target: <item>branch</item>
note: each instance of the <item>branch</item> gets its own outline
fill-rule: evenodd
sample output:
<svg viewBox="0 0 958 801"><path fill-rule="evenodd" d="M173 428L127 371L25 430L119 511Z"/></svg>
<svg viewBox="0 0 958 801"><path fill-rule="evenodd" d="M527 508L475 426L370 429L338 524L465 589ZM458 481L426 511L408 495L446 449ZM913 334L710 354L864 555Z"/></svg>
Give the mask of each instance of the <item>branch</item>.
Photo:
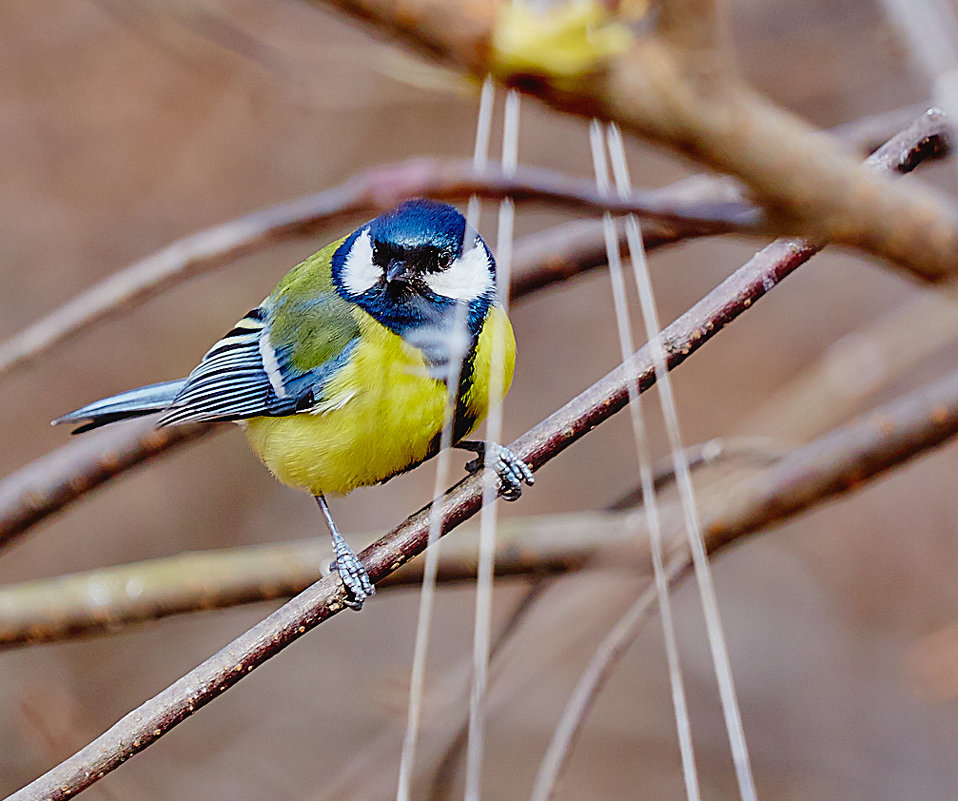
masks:
<svg viewBox="0 0 958 801"><path fill-rule="evenodd" d="M482 0L307 0L312 5L333 6L476 77L492 75L501 83L521 90L564 112L613 121L632 134L667 147L714 170L738 177L780 226L780 232L850 246L890 262L922 280L937 282L958 274L958 212L947 199L925 187L894 185L861 168L837 143L745 87L730 70L704 70L692 53L661 36L635 37L593 1L577 16L565 5L543 13L538 24L523 22L510 3Z"/></svg>
<svg viewBox="0 0 958 801"><path fill-rule="evenodd" d="M227 427L208 424L194 424L156 429L152 420L139 420L106 429L81 439L76 439L29 464L0 481L0 548L7 545L32 526L129 469Z"/></svg>
<svg viewBox="0 0 958 801"><path fill-rule="evenodd" d="M47 642L82 635L120 632L138 623L173 615L293 596L327 575L319 569L334 556L325 540L314 537L307 540L266 545L229 548L179 555L0 587L0 647ZM521 576L526 578L574 571L589 565L602 566L605 562L597 557L603 552L616 551L616 566L638 567L647 563L647 555L623 552L637 540L626 515L591 512L513 519L502 523L497 534L495 569L497 577ZM469 531L442 546L437 581L449 583L475 579L477 567L476 532ZM378 588L418 586L422 578L422 563L417 559L382 580Z"/></svg>
<svg viewBox="0 0 958 801"><path fill-rule="evenodd" d="M409 197L424 196L452 202L464 200L474 194L490 199L512 198L518 202L540 202L571 210L632 212L646 220L652 241L659 237L671 240L719 233L760 231L760 215L721 185L703 186L697 194L667 189L635 192L627 202L601 196L594 183L538 168L520 167L514 176L506 176L495 165L477 173L469 162L418 159L404 163L374 168L353 177L338 186L310 196L272 206L180 239L109 277L4 342L0 344L0 374L36 359L59 343L120 311L130 310L154 295L191 277L211 271L281 241L313 235L345 221L383 213Z"/></svg>
<svg viewBox="0 0 958 801"><path fill-rule="evenodd" d="M138 624L170 616L294 596L325 575L319 568L334 556L329 545L316 537L307 540L188 553L50 578L0 586L0 647L37 643L102 633L116 634ZM546 575L577 570L588 565L603 566L599 553L628 544L618 534L624 522L590 513L517 519L503 522L498 536L495 564L497 577ZM766 439L741 438L713 441L686 449L689 465L693 469L731 462L738 469L767 464L781 456L782 450ZM439 582L470 580L476 576L476 545L465 534L443 548L439 566ZM387 578L382 586L394 587L420 583L421 565L414 561ZM674 480L671 458L655 475L655 487L660 488ZM624 511L641 503L641 491L615 504L614 511ZM581 540L581 531L589 530L588 540ZM636 557L647 563L647 553Z"/></svg>
<svg viewBox="0 0 958 801"><path fill-rule="evenodd" d="M548 172L522 169L516 179L508 179L493 168L478 175L465 163L420 159L402 164L375 168L325 192L266 208L184 238L112 275L0 344L0 375L32 362L61 343L103 321L133 309L155 295L196 276L209 272L282 241L315 235L320 229L360 216L380 213L408 197L426 195L449 201L463 200L473 193L489 198L501 198L509 187L529 200L549 201L564 207L594 208L598 199L592 188ZM553 282L605 264L605 245L600 221L583 221L555 226L516 243L513 296L520 296ZM698 222L681 214L706 209L720 210L727 215L742 201L742 190L735 182L699 175L647 194L648 212L657 207L662 216L643 219L642 232L647 250L683 240L718 233L716 220ZM924 110L909 108L863 118L836 128L835 134L868 152L907 125ZM938 148L924 157L941 156L948 148L943 128L934 136ZM668 209L678 213L678 219L670 219Z"/></svg>
<svg viewBox="0 0 958 801"><path fill-rule="evenodd" d="M700 505L704 502L703 527L706 547L710 555L754 532L762 530L855 488L915 456L939 445L958 434L958 370L944 378L877 409L803 447L794 450L772 466L720 492L699 496ZM572 694L553 735L537 777L532 799L549 799L593 703L612 671L634 640L657 601L655 589L650 583L600 644ZM666 572L670 584L687 575L692 567L691 555L682 539L677 517L665 515L669 554Z"/></svg>
<svg viewBox="0 0 958 801"><path fill-rule="evenodd" d="M164 450L190 442L210 431L206 426L178 429L175 437L158 447L150 421L136 421L87 436L85 444L71 443L0 481L0 548L34 524L117 475L121 470L104 470L102 466L117 462L116 454L123 454L122 469L127 469L157 455ZM590 239L568 260L559 257L553 246L568 244L562 233L537 235L517 245L517 260L529 258L529 265L536 260L538 247L546 247L538 267L518 272L512 286L512 294L517 299L555 280L563 280L578 271L605 263L604 246L598 238L599 229L594 229L595 239ZM947 146L947 121L940 113L931 111L922 115L905 130L877 150L868 160L873 169L885 172L909 172L925 159L938 156ZM788 260L806 260L821 248L799 242L779 242L770 246L772 252ZM704 192L701 177L674 184L670 191L679 200ZM658 239L649 239L648 248L674 241L667 230L662 230ZM569 226L570 236L583 234L583 227Z"/></svg>
<svg viewBox="0 0 958 801"><path fill-rule="evenodd" d="M19 801L70 798L149 745L301 636L344 608L344 589L337 577L327 577L307 589L165 690L140 706L80 751L9 798ZM669 369L676 367L818 251L814 245L778 240L753 258L663 331L661 336ZM645 390L656 381L651 352L648 346L510 445L511 450L536 470L627 405L630 385ZM430 510L427 506L365 549L361 555L366 570L376 584L425 549L429 539ZM480 510L483 476L469 476L447 492L442 501L441 534L447 533ZM925 139L929 125L940 120L928 115L872 156L872 164L902 166L903 155ZM943 422L926 431L921 447L930 447L951 435L956 416L947 404ZM720 540L746 530L734 514L708 530ZM890 461L875 458L863 464L856 479L861 482ZM894 455L901 459L907 457L903 442ZM787 506L769 506L772 518ZM800 480L788 485L802 491Z"/></svg>
<svg viewBox="0 0 958 801"><path fill-rule="evenodd" d="M826 431L855 414L866 399L886 391L924 361L937 353L944 353L958 345L958 317L953 300L938 292L926 291L900 307L882 315L872 322L837 341L815 362L774 392L741 427L754 435L764 431L794 440L805 441Z"/></svg>

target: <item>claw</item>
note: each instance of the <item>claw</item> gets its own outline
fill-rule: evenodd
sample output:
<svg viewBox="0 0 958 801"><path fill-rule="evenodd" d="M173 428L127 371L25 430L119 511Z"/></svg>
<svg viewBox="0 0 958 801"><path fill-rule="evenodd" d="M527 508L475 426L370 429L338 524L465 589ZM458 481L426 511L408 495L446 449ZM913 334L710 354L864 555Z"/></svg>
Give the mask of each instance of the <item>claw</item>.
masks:
<svg viewBox="0 0 958 801"><path fill-rule="evenodd" d="M527 464L506 447L493 442L460 443L460 447L467 447L477 452L477 457L466 464L466 470L472 473L478 472L482 467L487 466L494 470L499 478L501 495L505 501L515 501L521 497L523 482L531 487L534 483L534 475Z"/></svg>
<svg viewBox="0 0 958 801"><path fill-rule="evenodd" d="M346 598L346 605L357 612L361 609L365 601L375 593L375 588L359 558L340 535L333 536L333 543L336 557L329 567L338 573L350 597Z"/></svg>

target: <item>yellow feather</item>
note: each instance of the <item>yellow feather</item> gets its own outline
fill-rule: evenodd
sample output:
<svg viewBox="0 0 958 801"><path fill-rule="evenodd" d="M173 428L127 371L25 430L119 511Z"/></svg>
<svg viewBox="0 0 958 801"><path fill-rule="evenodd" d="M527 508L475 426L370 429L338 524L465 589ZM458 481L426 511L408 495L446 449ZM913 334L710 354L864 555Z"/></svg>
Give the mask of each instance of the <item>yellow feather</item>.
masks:
<svg viewBox="0 0 958 801"><path fill-rule="evenodd" d="M363 315L359 342L349 360L333 378L324 393L326 399L320 411L284 417L260 417L249 420L245 429L251 448L280 481L313 494L345 494L358 487L378 483L423 461L429 454L430 447L441 430L447 393L444 384L429 376L423 354L369 316ZM465 395L465 403L478 421L486 415L495 336L503 336L502 397L511 386L516 348L512 328L503 309L492 307L477 343L472 382Z"/></svg>

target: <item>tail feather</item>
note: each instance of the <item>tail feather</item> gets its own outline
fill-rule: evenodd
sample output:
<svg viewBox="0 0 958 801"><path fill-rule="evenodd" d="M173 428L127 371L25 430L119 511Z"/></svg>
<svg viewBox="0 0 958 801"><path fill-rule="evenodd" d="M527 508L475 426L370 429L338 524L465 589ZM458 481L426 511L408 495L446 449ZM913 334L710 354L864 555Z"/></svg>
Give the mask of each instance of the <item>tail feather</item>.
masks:
<svg viewBox="0 0 958 801"><path fill-rule="evenodd" d="M161 411L169 407L187 379L180 379L137 388L96 401L52 421L52 425L88 421L74 430L72 434L79 434L119 420L137 417Z"/></svg>

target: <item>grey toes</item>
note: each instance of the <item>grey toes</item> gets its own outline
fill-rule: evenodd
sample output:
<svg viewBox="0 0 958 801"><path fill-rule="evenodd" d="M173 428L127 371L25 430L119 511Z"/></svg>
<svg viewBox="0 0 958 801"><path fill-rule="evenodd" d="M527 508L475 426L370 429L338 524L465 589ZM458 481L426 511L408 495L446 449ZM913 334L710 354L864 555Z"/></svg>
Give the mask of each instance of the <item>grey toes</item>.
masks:
<svg viewBox="0 0 958 801"><path fill-rule="evenodd" d="M357 555L348 546L342 547L336 544L337 557L331 564L331 569L337 571L345 587L349 596L346 600L346 605L357 612L361 609L365 601L375 593L375 588Z"/></svg>
<svg viewBox="0 0 958 801"><path fill-rule="evenodd" d="M534 485L534 475L527 464L506 447L495 443L487 443L485 456L487 464L496 472L499 478L501 487L501 494L504 500L515 501L521 497L523 483L529 486Z"/></svg>

